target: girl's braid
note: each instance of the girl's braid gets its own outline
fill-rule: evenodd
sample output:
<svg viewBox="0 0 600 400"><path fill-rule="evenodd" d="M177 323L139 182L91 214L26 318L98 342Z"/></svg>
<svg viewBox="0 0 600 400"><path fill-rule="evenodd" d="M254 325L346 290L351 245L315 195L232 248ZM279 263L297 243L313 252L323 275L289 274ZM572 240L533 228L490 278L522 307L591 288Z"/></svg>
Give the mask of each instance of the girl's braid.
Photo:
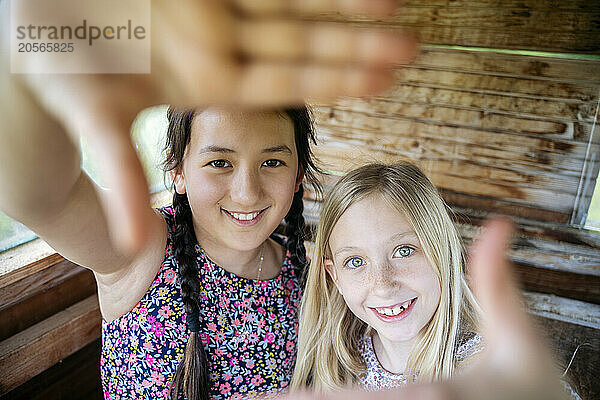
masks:
<svg viewBox="0 0 600 400"><path fill-rule="evenodd" d="M304 245L305 229L305 221L303 215L304 204L303 203L303 195L304 191L302 183L297 191L294 195L291 207L285 218L286 225L285 230L285 234L287 237L286 249L290 252L292 264L297 268L299 279L302 287L304 285L304 277L307 264L306 255L306 250Z"/></svg>
<svg viewBox="0 0 600 400"><path fill-rule="evenodd" d="M190 336L185 349L184 358L177 370L171 390L171 399L177 399L182 385L185 396L190 400L209 399L209 380L207 355L200 339L199 305L198 300L201 284L198 276L197 259L195 248L196 240L192 220L191 210L186 194L175 193L173 200L175 223L175 230L173 236L173 243L174 255L178 264L178 274L181 286L182 298L185 308L187 325L190 331Z"/></svg>

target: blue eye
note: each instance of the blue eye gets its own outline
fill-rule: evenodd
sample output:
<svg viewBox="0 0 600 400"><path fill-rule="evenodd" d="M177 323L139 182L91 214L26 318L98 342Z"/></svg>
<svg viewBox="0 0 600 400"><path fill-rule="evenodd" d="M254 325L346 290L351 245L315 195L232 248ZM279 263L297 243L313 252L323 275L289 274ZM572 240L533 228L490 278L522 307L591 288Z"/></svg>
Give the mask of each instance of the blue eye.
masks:
<svg viewBox="0 0 600 400"><path fill-rule="evenodd" d="M415 249L409 246L399 246L394 252L394 253L393 257L404 258L408 257L414 253Z"/></svg>
<svg viewBox="0 0 600 400"><path fill-rule="evenodd" d="M366 263L362 258L358 257L352 257L344 262L344 266L351 269L355 269L365 265Z"/></svg>
<svg viewBox="0 0 600 400"><path fill-rule="evenodd" d="M282 161L274 159L269 159L264 162L263 165L264 166L271 168L275 168L285 164Z"/></svg>
<svg viewBox="0 0 600 400"><path fill-rule="evenodd" d="M215 160L210 162L206 165L212 166L211 167L219 169L224 168L231 166L232 165L228 162L224 160Z"/></svg>

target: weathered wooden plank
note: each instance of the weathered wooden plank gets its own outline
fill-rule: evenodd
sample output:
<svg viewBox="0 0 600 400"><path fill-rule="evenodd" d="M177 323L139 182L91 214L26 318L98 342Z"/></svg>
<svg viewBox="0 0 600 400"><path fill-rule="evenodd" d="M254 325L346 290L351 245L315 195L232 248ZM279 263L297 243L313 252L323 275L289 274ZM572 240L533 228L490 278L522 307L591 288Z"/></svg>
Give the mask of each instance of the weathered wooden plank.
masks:
<svg viewBox="0 0 600 400"><path fill-rule="evenodd" d="M525 290L532 291L559 296L588 303L600 304L600 277L579 274L556 270L551 270L544 268L536 267L513 260L515 275Z"/></svg>
<svg viewBox="0 0 600 400"><path fill-rule="evenodd" d="M567 10L581 12L600 9L600 3L583 0L546 0L542 1L536 0L443 0L428 0L426 3L419 0L406 0L401 4L412 7L428 7L435 6L469 8L477 8L502 7L508 9L512 9L561 10Z"/></svg>
<svg viewBox="0 0 600 400"><path fill-rule="evenodd" d="M527 206L520 204L516 204L505 200L473 195L440 189L439 191L446 202L454 208L465 208L481 210L491 213L507 215L524 218L531 220L536 224L548 223L549 222L557 224L567 224L570 218L570 213L564 212L559 212L541 209L533 206ZM577 243L581 243L582 239L578 238Z"/></svg>
<svg viewBox="0 0 600 400"><path fill-rule="evenodd" d="M525 98L517 98L510 96L474 93L464 91L406 85L401 85L401 89L396 89L394 98L378 97L368 100L369 105L380 103L379 107L389 108L410 106L427 107L434 107L438 109L456 109L479 113L476 117L483 118L494 116L503 118L512 117L516 119L523 119L531 124L540 121L544 124L553 123L558 125L554 128L550 124L549 129L554 129L558 135L566 138L584 141L588 139L593 122L596 102L581 103L577 104ZM534 125L534 131L540 131L540 127ZM342 106L345 104L341 101L335 105ZM525 130L518 126L515 130L520 131ZM499 129L507 129L504 125Z"/></svg>
<svg viewBox="0 0 600 400"><path fill-rule="evenodd" d="M527 157L523 161L534 162L541 165L551 165L556 162L560 162L561 168L576 170L581 170L581 163L585 158L586 144L571 140L542 137L521 132L489 131L470 126L462 126L451 121L440 122L423 119L418 119L403 115L393 115L371 112L370 103L362 99L345 105L342 109L336 106L320 107L314 110L315 123L319 134L319 138L335 137L339 135L345 142L352 143L353 135L371 136L372 143L379 139L379 135L396 135L400 139L422 137L504 152L512 152L511 158L518 159L517 154L523 154ZM573 164L573 160L580 161Z"/></svg>
<svg viewBox="0 0 600 400"><path fill-rule="evenodd" d="M559 242L552 240L522 235L517 235L511 248L508 253L513 261L522 265L530 265L536 267L579 274L589 276L600 277L600 251L596 248L588 246L569 243ZM462 237L468 243L476 237L479 227L468 224L457 224ZM594 284L600 284L600 280L593 279ZM595 290L600 291L597 287Z"/></svg>
<svg viewBox="0 0 600 400"><path fill-rule="evenodd" d="M598 85L590 83L573 83L527 78L519 78L486 74L445 70L436 70L413 68L408 67L395 70L395 77L398 82L406 84L419 84L425 87L452 88L480 93L499 94L516 97L528 97L534 99L540 99L587 102L597 99L598 93ZM393 97L395 91L391 91L388 96Z"/></svg>
<svg viewBox="0 0 600 400"><path fill-rule="evenodd" d="M0 275L0 288L3 288L21 279L23 279L65 259L51 249L46 243L39 239L35 241L28 243L2 253L4 270ZM37 251L29 253L30 247L35 247ZM21 259L26 259L23 264Z"/></svg>
<svg viewBox="0 0 600 400"><path fill-rule="evenodd" d="M0 343L0 395L13 389L100 337L100 324L101 318L97 295L94 295L39 323L1 342Z"/></svg>
<svg viewBox="0 0 600 400"><path fill-rule="evenodd" d="M598 321L600 306L570 300L536 293L524 293L524 297L534 320L544 335L564 372L575 354L575 358L569 369L568 380L575 388L583 399L595 399L600 397L600 381L597 376L597 372L600 367L600 332L596 323L582 323L581 317L588 320Z"/></svg>
<svg viewBox="0 0 600 400"><path fill-rule="evenodd" d="M372 116L372 121L361 121L358 115L355 121L350 121L342 125L319 124L317 129L322 147L328 146L341 149L358 147L362 150L373 152L381 151L382 155L396 155L423 162L428 160L463 161L487 165L493 168L501 168L517 172L522 176L537 176L543 180L553 179L557 189L571 191L572 180L578 179L583 163L583 159L577 159L577 153L571 159L565 155L539 151L535 147L531 147L524 143L520 149L513 147L522 142L519 137L498 134L494 132L481 131L480 137L497 140L486 145L479 145L437 136L436 132L443 131L445 127L432 126L422 123L416 123L424 126L422 130L415 130L415 125L410 122L402 121L396 124L392 121L384 121L393 118ZM374 121L378 126L359 126ZM502 140L508 140L502 149ZM528 177L525 182L532 182ZM455 131L461 131L456 126ZM317 149L321 153L326 151Z"/></svg>
<svg viewBox="0 0 600 400"><path fill-rule="evenodd" d="M569 140L574 140L587 143L589 139L593 123L593 115L581 116L581 120L575 121L562 118L546 117L519 111L505 111L479 106L459 106L455 104L437 104L430 102L403 101L397 97L393 99L380 98L356 101L342 100L335 105L334 109L353 111L367 111L373 114L404 116L414 119L430 121L437 124L450 123L462 126L497 132L520 133L544 137Z"/></svg>
<svg viewBox="0 0 600 400"><path fill-rule="evenodd" d="M0 341L37 323L92 295L97 291L93 273L64 259L56 265L48 267L37 273L0 289Z"/></svg>
<svg viewBox="0 0 600 400"><path fill-rule="evenodd" d="M101 342L99 338L83 348L10 392L4 396L0 396L0 399L21 400L104 400L102 391L99 370L99 364L101 349Z"/></svg>
<svg viewBox="0 0 600 400"><path fill-rule="evenodd" d="M571 193L562 192L551 187L519 185L520 182L507 180L499 181L500 175L504 174L499 168L495 171L491 168L471 162L466 162L457 160L447 161L440 159L415 160L411 157L411 161L416 162L424 171L436 186L444 189L504 199L515 202L561 212L570 212L573 206L576 185L574 183ZM362 149L358 146L340 148L333 145L322 145L315 153L323 162L326 167L339 171L347 171L370 161L395 161L404 158L398 150L391 148L387 154L380 149L376 150ZM495 172L499 173L486 180L484 176ZM533 178L532 183L538 182Z"/></svg>
<svg viewBox="0 0 600 400"><path fill-rule="evenodd" d="M596 54L600 53L600 46L597 39L600 32L600 10L596 7L584 7L577 5L571 8L551 8L547 6L541 6L533 0L529 0L516 7L499 2L489 6L477 2L465 3L461 6L449 3L439 5L426 3L414 4L405 4L397 14L391 17L377 20L363 17L350 17L333 14L323 15L312 19L334 21L351 21L360 26L378 25L393 28L410 29L417 32L423 42L435 44L553 51Z"/></svg>
<svg viewBox="0 0 600 400"><path fill-rule="evenodd" d="M549 80L557 82L566 82L596 86L600 85L600 60L585 60L563 59L537 56L517 55L489 52L485 52L450 49L426 49L422 50L415 63L407 67L411 68L454 71L461 72L531 79L543 81Z"/></svg>
<svg viewBox="0 0 600 400"><path fill-rule="evenodd" d="M600 330L600 305L587 303L579 301L556 296L531 292L524 292L523 297L529 313L543 317L588 327L598 330Z"/></svg>

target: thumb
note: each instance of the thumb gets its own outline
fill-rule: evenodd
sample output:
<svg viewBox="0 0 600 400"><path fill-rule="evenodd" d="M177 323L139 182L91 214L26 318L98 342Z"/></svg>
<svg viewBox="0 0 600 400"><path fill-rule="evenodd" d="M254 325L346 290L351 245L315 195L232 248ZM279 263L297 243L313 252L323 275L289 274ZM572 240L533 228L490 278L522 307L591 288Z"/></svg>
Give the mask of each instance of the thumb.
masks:
<svg viewBox="0 0 600 400"><path fill-rule="evenodd" d="M506 254L513 228L509 220L497 217L485 223L483 232L475 242L472 248L470 260L470 272L473 289L482 309L482 330L486 343L485 361L491 372L500 372L506 377L516 379L527 377L531 378L547 366L547 355L523 308L519 291L512 274Z"/></svg>
<svg viewBox="0 0 600 400"><path fill-rule="evenodd" d="M102 116L103 122L94 125L93 131L88 130L83 135L101 166L100 171L103 187L100 194L102 205L107 221L113 245L125 255L132 255L141 250L147 240L153 218L153 213L151 208L149 191L142 166L138 158L129 133L131 122L128 118L120 122L104 112Z"/></svg>

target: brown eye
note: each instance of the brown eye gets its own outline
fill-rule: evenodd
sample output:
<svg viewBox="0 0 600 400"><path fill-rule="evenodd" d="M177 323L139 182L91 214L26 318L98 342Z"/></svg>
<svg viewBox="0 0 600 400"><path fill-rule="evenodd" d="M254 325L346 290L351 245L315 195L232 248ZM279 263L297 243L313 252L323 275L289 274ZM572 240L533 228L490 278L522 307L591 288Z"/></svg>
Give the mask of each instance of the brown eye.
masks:
<svg viewBox="0 0 600 400"><path fill-rule="evenodd" d="M282 161L274 159L269 159L264 162L263 165L264 166L271 168L274 168L279 167L279 166L284 164Z"/></svg>
<svg viewBox="0 0 600 400"><path fill-rule="evenodd" d="M214 160L207 164L214 168L220 169L221 168L225 168L231 166L228 161L222 160Z"/></svg>

